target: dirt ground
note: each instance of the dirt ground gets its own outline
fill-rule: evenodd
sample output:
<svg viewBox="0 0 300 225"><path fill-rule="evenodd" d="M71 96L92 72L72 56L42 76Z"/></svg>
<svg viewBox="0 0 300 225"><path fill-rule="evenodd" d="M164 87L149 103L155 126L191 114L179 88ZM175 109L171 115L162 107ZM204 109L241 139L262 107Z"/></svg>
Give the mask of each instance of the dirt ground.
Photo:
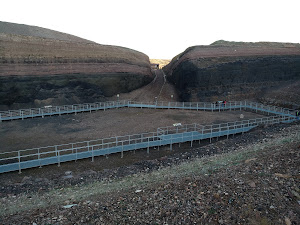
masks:
<svg viewBox="0 0 300 225"><path fill-rule="evenodd" d="M123 164L116 165L121 155L116 154L107 158L98 156L94 163L82 160L75 163L79 169L74 168L70 171L69 163L62 164L61 167L53 166L25 171L21 174L16 173L1 174L1 192L0 207L3 213L13 205L24 211L0 215L0 223L5 224L33 224L182 224L276 224L297 225L300 218L299 203L300 186L299 179L299 150L300 144L299 133L300 129L299 124L280 124L280 125L258 128L251 132L211 143L207 142L199 144L195 142L192 149L188 143L181 146L177 145L173 152L168 149L152 149L148 157L145 151L127 153L122 160ZM104 186L116 183L118 191L108 191L103 194L92 195L84 198L76 198L76 189L83 190L94 182L104 182ZM186 171L187 175L172 179L177 167L199 159L204 160L204 164L200 167L204 172L192 172ZM135 184L128 190L124 185L128 177L141 177L146 179L148 173L151 178L148 183ZM151 174L165 169L170 174L160 182L155 182L155 176ZM37 202L47 201L47 207L28 206L27 202L33 201L37 197ZM238 154L244 151L245 157L228 160L226 153ZM103 161L112 163L110 168L99 170ZM70 187L75 189L73 195L64 196ZM263 149L251 154L253 148ZM220 165L216 167L216 162L223 160ZM56 203L55 196L61 199ZM66 172L71 173L71 176L66 176ZM63 207L69 205L75 205L68 208Z"/></svg>
<svg viewBox="0 0 300 225"><path fill-rule="evenodd" d="M250 224L261 225L276 224L295 225L300 223L300 185L299 174L300 124L296 123L259 127L247 133L233 136L204 141L174 145L171 151L169 146L150 149L150 154L144 149L137 151L125 152L123 159L119 153L105 157L95 157L94 163L89 159L24 170L20 174L16 172L0 174L0 224ZM155 131L157 127L170 126L174 123L188 124L192 123L207 124L241 120L239 115L244 114L244 119L256 118L262 115L242 111L210 112L183 110L137 109L123 108L120 109L50 117L11 121L0 123L0 151L8 151L119 135L151 131ZM171 94L176 98L173 87L163 80L163 74L159 72L156 80L147 86L126 95L121 95L122 99L133 99L137 101L150 101L159 95L160 101L169 100ZM132 184L126 187L126 181L136 179ZM200 163L195 170L189 165ZM165 176L157 178L155 177L165 171Z"/></svg>
<svg viewBox="0 0 300 225"><path fill-rule="evenodd" d="M242 120L239 115L244 114L244 120L260 117L263 115L242 111L229 111L213 112L189 110L146 109L126 108L117 109L87 113L74 114L41 118L18 120L4 122L0 124L0 152L4 152L61 144L98 139L103 138L148 132L155 132L160 127L171 126L175 123L188 124L196 123L201 125L207 124L237 121Z"/></svg>

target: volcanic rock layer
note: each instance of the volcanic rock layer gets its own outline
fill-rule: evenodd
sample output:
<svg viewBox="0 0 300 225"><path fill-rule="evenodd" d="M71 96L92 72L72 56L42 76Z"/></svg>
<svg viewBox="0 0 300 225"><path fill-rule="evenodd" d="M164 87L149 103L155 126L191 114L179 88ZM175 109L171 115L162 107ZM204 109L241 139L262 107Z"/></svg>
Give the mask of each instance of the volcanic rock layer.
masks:
<svg viewBox="0 0 300 225"><path fill-rule="evenodd" d="M265 97L278 98L283 96L268 96L272 93L280 93L279 89L285 88L285 91L289 85L292 86L290 92L284 97L296 98L299 93L296 89L300 84L300 44L278 43L242 43L219 41L209 46L197 46L191 47L174 58L164 69L170 81L175 84L182 101L198 100L205 101L214 101L222 99L234 100ZM299 85L295 87L295 82Z"/></svg>
<svg viewBox="0 0 300 225"><path fill-rule="evenodd" d="M105 100L105 98L119 93L128 92L138 88L150 82L153 78L148 56L137 51L126 48L116 46L102 45L74 36L42 28L24 25L0 22L0 109L4 109L26 107L34 107L52 104L69 104L100 101Z"/></svg>

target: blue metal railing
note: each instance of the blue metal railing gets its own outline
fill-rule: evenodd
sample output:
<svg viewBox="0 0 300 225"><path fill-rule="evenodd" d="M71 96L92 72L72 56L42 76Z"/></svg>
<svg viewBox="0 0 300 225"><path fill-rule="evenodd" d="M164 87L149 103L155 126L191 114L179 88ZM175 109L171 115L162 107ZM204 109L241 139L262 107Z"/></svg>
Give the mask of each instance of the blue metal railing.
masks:
<svg viewBox="0 0 300 225"><path fill-rule="evenodd" d="M295 115L294 110L286 109L280 107L270 106L266 106L262 104L252 102L242 101L232 101L225 104L221 104L202 102L138 102L127 100L120 100L122 101L100 102L90 103L69 105L57 106L45 106L44 108L40 108L22 109L16 110L0 111L0 121L31 118L38 117L42 117L56 115L70 114L72 113L76 114L82 112L90 112L98 110L103 110L126 107L139 108L145 108L168 109L183 109L200 110L215 111L243 109L254 109L257 111L262 111L266 113L272 114L276 114L281 113L287 115Z"/></svg>
<svg viewBox="0 0 300 225"><path fill-rule="evenodd" d="M144 103L140 103L131 101L124 101L122 102L117 102L86 104L78 105L74 111L75 106L61 106L64 108L56 108L48 113L59 113L66 112L73 113L96 110L100 109L104 110L113 108L126 107L151 108L172 109L207 110L233 110L237 109L250 110L255 112L264 113L272 116L261 118L217 124L205 125L194 124L175 127L170 127L158 128L156 132L143 133L92 140L81 142L72 143L15 151L0 153L0 173L14 171L18 170L19 172L23 169L53 164L70 161L87 158L91 158L93 162L95 156L107 155L114 153L120 153L123 158L123 152L128 151L146 148L148 153L151 147L158 147L166 145L170 145L170 149L172 149L172 144L191 141L191 145L196 140L210 139L217 137L233 135L239 133L244 133L261 124L265 124L288 123L296 120L292 110L271 106L265 106L261 104L253 102L230 102L225 105L217 105L213 103L198 103L193 102L189 103L169 102ZM28 112L40 112L38 108L30 111L25 111ZM23 113L22 115L30 116Z"/></svg>

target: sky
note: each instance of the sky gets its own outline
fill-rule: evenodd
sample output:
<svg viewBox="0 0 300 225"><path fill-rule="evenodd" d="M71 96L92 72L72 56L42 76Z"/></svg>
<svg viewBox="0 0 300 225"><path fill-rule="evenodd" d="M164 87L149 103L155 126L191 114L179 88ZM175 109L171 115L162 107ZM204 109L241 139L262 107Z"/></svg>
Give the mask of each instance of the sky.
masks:
<svg viewBox="0 0 300 225"><path fill-rule="evenodd" d="M153 0L149 1L141 0L55 0L48 1L34 0L0 0L0 21L37 26L75 35L101 44L115 45L130 48L142 52L155 59L171 59L189 47L196 45L208 45L218 40L239 41L249 42L266 41L300 43L300 15L299 11L300 5L300 0Z"/></svg>

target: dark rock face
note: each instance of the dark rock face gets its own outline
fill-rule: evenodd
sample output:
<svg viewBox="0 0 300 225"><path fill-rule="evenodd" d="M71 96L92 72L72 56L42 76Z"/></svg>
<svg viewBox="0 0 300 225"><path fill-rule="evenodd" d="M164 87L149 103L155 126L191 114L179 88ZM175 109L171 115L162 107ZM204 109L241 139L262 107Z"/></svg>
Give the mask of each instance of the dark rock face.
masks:
<svg viewBox="0 0 300 225"><path fill-rule="evenodd" d="M109 74L90 75L74 74L62 75L40 76L0 76L0 109L4 110L9 109L14 109L32 107L40 107L46 105L57 105L94 102L99 101L105 101L107 96L111 96L116 94L129 92L142 86L148 83L152 80L151 77L140 74L131 74L111 73Z"/></svg>
<svg viewBox="0 0 300 225"><path fill-rule="evenodd" d="M200 49L189 49L184 53L174 58L170 64L164 68L169 80L174 83L182 100L187 101L199 100L204 101L213 101L221 99L236 100L248 98L256 98L262 95L270 89L278 88L283 85L300 80L300 51L299 47L293 54L288 55L279 55L280 51L273 55L263 55L262 51L257 51L257 56L253 51L249 56L223 54L216 57L213 55L220 53L213 47L213 52L209 56L209 49L207 48L204 52L199 53ZM232 46L229 50L235 49ZM220 49L225 52L224 48Z"/></svg>
<svg viewBox="0 0 300 225"><path fill-rule="evenodd" d="M131 91L149 83L154 77L150 67L149 57L140 52L126 48L116 46L102 45L80 38L70 35L42 28L23 25L0 22L0 110L17 108L38 107L46 105L57 105L104 101L109 97L117 94Z"/></svg>

